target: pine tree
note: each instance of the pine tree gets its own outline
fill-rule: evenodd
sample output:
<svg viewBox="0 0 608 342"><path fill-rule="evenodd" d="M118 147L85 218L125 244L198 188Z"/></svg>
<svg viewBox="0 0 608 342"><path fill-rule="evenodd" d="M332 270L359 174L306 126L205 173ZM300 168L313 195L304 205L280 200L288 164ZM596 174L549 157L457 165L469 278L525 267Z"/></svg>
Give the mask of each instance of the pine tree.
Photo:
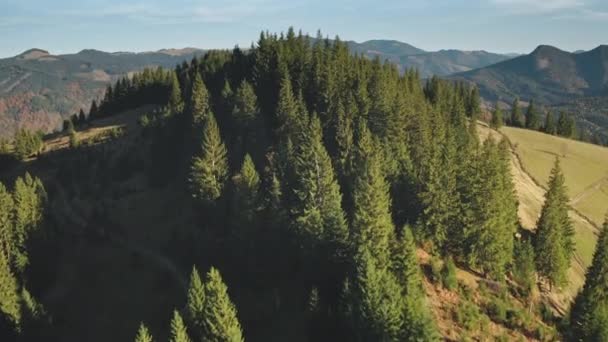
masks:
<svg viewBox="0 0 608 342"><path fill-rule="evenodd" d="M255 166L249 154L246 154L239 173L233 177L233 181L235 192L233 200L233 207L235 219L235 229L241 241L248 241L249 244L253 239L247 227L255 227L257 215L261 207L259 190L260 186L260 178L255 168Z"/></svg>
<svg viewBox="0 0 608 342"><path fill-rule="evenodd" d="M573 138L576 134L576 125L574 119L570 117L567 113L561 112L558 120L557 129L557 134L561 136L569 138Z"/></svg>
<svg viewBox="0 0 608 342"><path fill-rule="evenodd" d="M537 224L537 230L535 242L536 264L539 275L547 279L551 285L563 285L567 282L566 273L569 267L574 250L573 233L573 225L568 215L569 208L567 192L565 185L565 181L560 167L559 158L556 158L555 164L552 170L548 185L548 190L545 196L545 202L541 211L541 215Z"/></svg>
<svg viewBox="0 0 608 342"><path fill-rule="evenodd" d="M190 176L190 183L193 195L196 198L208 201L213 201L217 199L221 196L228 171L227 151L225 146L222 141L218 126L213 115L209 113L206 120L203 133L202 150L201 155L193 158Z"/></svg>
<svg viewBox="0 0 608 342"><path fill-rule="evenodd" d="M466 108L467 108L467 116L470 118L474 121L478 119L481 111L480 106L480 98L479 91L477 87L472 87L472 89L469 96Z"/></svg>
<svg viewBox="0 0 608 342"><path fill-rule="evenodd" d="M192 119L192 123L194 127L201 127L212 115L212 114L208 91L199 72L196 72L190 91L190 98L188 104L188 110Z"/></svg>
<svg viewBox="0 0 608 342"><path fill-rule="evenodd" d="M13 217L14 213L14 202L11 194L1 182L0 185L0 254L4 255L10 265L14 247Z"/></svg>
<svg viewBox="0 0 608 342"><path fill-rule="evenodd" d="M275 113L275 136L281 141L285 141L289 138L293 139L296 132L300 128L298 124L300 120L306 121L305 118L298 118L297 116L298 112L297 103L292 90L291 81L288 74L285 74L281 80L278 101Z"/></svg>
<svg viewBox="0 0 608 342"><path fill-rule="evenodd" d="M521 293L524 297L528 297L531 293L535 284L535 275L536 271L535 262L535 255L533 246L529 239L525 239L517 242L514 249L514 260L512 268L513 278L519 285L521 289Z"/></svg>
<svg viewBox="0 0 608 342"><path fill-rule="evenodd" d="M78 123L79 125L83 125L86 121L86 117L84 112L82 108L79 111L78 119Z"/></svg>
<svg viewBox="0 0 608 342"><path fill-rule="evenodd" d="M187 333L187 329L181 316L177 310L174 310L173 317L170 325L171 329L171 334L168 342L191 342L191 341Z"/></svg>
<svg viewBox="0 0 608 342"><path fill-rule="evenodd" d="M394 229L390 209L390 203L389 186L385 179L382 169L382 158L370 132L364 122L359 122L357 133L355 168L355 176L353 194L352 230L356 243L360 249L364 249L378 260L376 265L380 268L387 268L389 260L389 243L394 236Z"/></svg>
<svg viewBox="0 0 608 342"><path fill-rule="evenodd" d="M431 312L427 309L426 296L423 288L422 277L416 254L416 247L411 230L407 226L403 228L401 239L395 239L395 246L392 253L391 268L402 288L403 310L403 323L400 334L402 340L407 341L429 341L438 339L438 333Z"/></svg>
<svg viewBox="0 0 608 342"><path fill-rule="evenodd" d="M237 123L245 127L254 121L259 114L259 111L257 101L257 97L251 84L244 79L239 86L234 96L234 104L232 110L232 114Z"/></svg>
<svg viewBox="0 0 608 342"><path fill-rule="evenodd" d="M141 323L136 336L135 341L136 342L151 342L154 340L153 339L149 332L147 327L142 323Z"/></svg>
<svg viewBox="0 0 608 342"><path fill-rule="evenodd" d="M526 116L526 128L533 130L538 130L540 127L540 121L539 114L537 110L533 100L531 100L527 109Z"/></svg>
<svg viewBox="0 0 608 342"><path fill-rule="evenodd" d="M498 147L490 136L485 142L480 156L474 165L471 176L474 182L470 183L471 189L464 198L467 204L463 211L466 216L462 239L458 242L459 246L456 250L464 256L469 266L480 270L499 280L503 277L506 266L512 261L513 245L513 238L517 228L518 219L517 214L517 201L511 177L510 156L507 143L503 141Z"/></svg>
<svg viewBox="0 0 608 342"><path fill-rule="evenodd" d="M492 114L492 118L490 123L490 127L496 129L498 129L502 127L503 123L503 114L501 109L500 108L498 103L496 103L495 109Z"/></svg>
<svg viewBox="0 0 608 342"><path fill-rule="evenodd" d="M599 235L595 250L593 260L591 265L587 271L585 283L582 290L577 296L571 311L570 322L570 333L572 340L581 341L605 341L608 333L608 227L608 216Z"/></svg>
<svg viewBox="0 0 608 342"><path fill-rule="evenodd" d="M170 89L169 95L168 106L171 111L175 113L181 113L184 107L184 102L182 97L182 93L177 75L175 72L171 72Z"/></svg>
<svg viewBox="0 0 608 342"><path fill-rule="evenodd" d="M544 128L544 132L548 134L555 135L557 134L557 127L552 111L548 111L546 115L546 118Z"/></svg>
<svg viewBox="0 0 608 342"><path fill-rule="evenodd" d="M348 230L341 204L342 195L334 173L330 158L323 144L320 120L314 115L302 136L302 140L296 151L294 166L296 177L294 188L294 203L291 210L293 218L293 226L296 232L301 235L308 245L310 251L322 246L330 249L331 257L339 259L343 256L348 238Z"/></svg>
<svg viewBox="0 0 608 342"><path fill-rule="evenodd" d="M228 295L226 286L223 282L220 274L215 268L211 268L206 277L205 282L205 297L203 315L203 340L211 342L239 342L244 341L240 325L237 318L237 312Z"/></svg>
<svg viewBox="0 0 608 342"><path fill-rule="evenodd" d="M21 273L29 262L26 244L31 234L37 230L42 219L44 205L46 198L46 194L40 180L32 178L27 172L24 178L19 177L15 182L13 195L14 203L14 231L13 235L14 251L14 259L10 260L15 264L17 273Z"/></svg>
<svg viewBox="0 0 608 342"><path fill-rule="evenodd" d="M355 326L357 330L358 340L363 341L400 341L400 336L404 328L402 290L395 277L387 268L377 267L375 259L367 249L360 249L355 260L356 270L355 289L354 296L356 301L355 310L356 322Z"/></svg>
<svg viewBox="0 0 608 342"><path fill-rule="evenodd" d="M4 254L0 254L0 316L7 315L10 321L17 326L20 322L21 317L20 306L20 301L18 291L18 283L11 269L8 261Z"/></svg>
<svg viewBox="0 0 608 342"><path fill-rule="evenodd" d="M98 105L97 104L96 100L92 100L92 101L89 112L89 119L94 119L98 117L99 113Z"/></svg>
<svg viewBox="0 0 608 342"><path fill-rule="evenodd" d="M193 267L191 274L187 296L187 305L188 319L198 330L200 335L202 334L204 317L205 295L205 289L196 267Z"/></svg>
<svg viewBox="0 0 608 342"><path fill-rule="evenodd" d="M511 112L511 125L515 127L525 127L525 118L522 113L518 98L516 98L513 103L512 105Z"/></svg>

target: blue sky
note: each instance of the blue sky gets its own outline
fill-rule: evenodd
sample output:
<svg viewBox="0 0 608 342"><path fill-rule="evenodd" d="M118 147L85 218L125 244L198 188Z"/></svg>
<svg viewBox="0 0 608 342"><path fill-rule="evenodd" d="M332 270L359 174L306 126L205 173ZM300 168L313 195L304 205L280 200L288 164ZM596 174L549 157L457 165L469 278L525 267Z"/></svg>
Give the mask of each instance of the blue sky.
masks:
<svg viewBox="0 0 608 342"><path fill-rule="evenodd" d="M226 0L117 1L112 0L1 0L0 5L0 57L12 56L32 47L42 48L56 54L75 52L89 47L106 51L148 51L163 48L195 47L204 48L229 48L235 45L248 46L256 40L261 30L276 32L284 31L290 26L315 35L317 29L332 37L337 34L343 39L362 41L370 39L394 39L409 43L426 50L452 48L468 50L482 49L497 52L529 52L540 44L550 44L566 50L590 49L608 42L608 0L386 0L382 1L340 0L250 0L246 1Z"/></svg>

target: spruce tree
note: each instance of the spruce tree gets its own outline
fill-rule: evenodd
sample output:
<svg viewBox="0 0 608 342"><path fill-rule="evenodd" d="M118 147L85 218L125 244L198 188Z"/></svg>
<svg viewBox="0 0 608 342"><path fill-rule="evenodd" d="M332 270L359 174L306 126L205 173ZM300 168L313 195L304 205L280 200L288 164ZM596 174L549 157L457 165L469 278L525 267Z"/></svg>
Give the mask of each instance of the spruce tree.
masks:
<svg viewBox="0 0 608 342"><path fill-rule="evenodd" d="M416 247L413 235L410 229L406 225L403 229L401 238L395 240L391 259L391 269L402 288L403 312L403 323L400 334L401 340L408 341L429 341L438 339L438 334L432 314L428 309L426 295L423 288L422 277L416 254Z"/></svg>
<svg viewBox="0 0 608 342"><path fill-rule="evenodd" d="M182 93L177 75L174 71L169 74L171 75L169 96L168 105L170 110L175 113L179 113L182 112L184 106L184 102L182 97Z"/></svg>
<svg viewBox="0 0 608 342"><path fill-rule="evenodd" d="M212 114L210 100L208 91L199 72L196 72L192 84L190 92L190 97L188 103L188 110L191 116L193 127L201 127Z"/></svg>
<svg viewBox="0 0 608 342"><path fill-rule="evenodd" d="M247 227L257 227L256 223L257 215L261 207L259 190L260 186L260 178L255 168L255 166L249 154L246 154L239 173L233 177L234 190L233 205L234 226L235 232L241 241L245 241L252 242L253 237L250 231Z"/></svg>
<svg viewBox="0 0 608 342"><path fill-rule="evenodd" d="M197 270L196 267L193 267L190 278L189 286L187 294L187 305L188 319L198 331L200 336L202 334L203 326L205 298L205 288Z"/></svg>
<svg viewBox="0 0 608 342"><path fill-rule="evenodd" d="M135 342L151 342L154 340L153 339L149 332L147 327L142 323L141 323L136 336L135 338Z"/></svg>
<svg viewBox="0 0 608 342"><path fill-rule="evenodd" d="M89 119L91 120L97 118L98 114L99 116L99 111L98 106L96 100L92 100L92 101L89 112Z"/></svg>
<svg viewBox="0 0 608 342"><path fill-rule="evenodd" d="M559 158L556 158L554 166L552 170L548 185L548 190L545 196L545 202L541 211L541 215L538 221L535 242L536 264L539 275L545 278L552 285L564 285L567 281L566 274L569 267L574 251L573 232L573 225L568 215L569 207L569 200L567 194L564 177L560 167Z"/></svg>
<svg viewBox="0 0 608 342"><path fill-rule="evenodd" d="M544 132L548 134L555 135L557 134L557 125L554 118L552 111L548 111L546 115L544 128Z"/></svg>
<svg viewBox="0 0 608 342"><path fill-rule="evenodd" d="M232 114L235 120L244 127L246 127L256 119L259 114L259 111L257 101L257 97L251 84L244 79L239 86L234 96Z"/></svg>
<svg viewBox="0 0 608 342"><path fill-rule="evenodd" d="M608 216L599 235L592 263L587 272L585 279L585 284L581 292L577 296L571 311L570 322L570 333L572 340L581 341L605 341L608 336L608 243Z"/></svg>
<svg viewBox="0 0 608 342"><path fill-rule="evenodd" d="M520 287L521 293L524 297L528 297L531 293L535 284L536 273L535 260L535 255L533 246L529 239L526 239L519 241L515 244L514 253L514 259L512 267L512 273L514 279Z"/></svg>
<svg viewBox="0 0 608 342"><path fill-rule="evenodd" d="M212 113L208 113L203 133L202 150L201 155L193 158L190 176L190 183L192 191L194 197L200 199L207 201L213 201L217 199L221 196L224 185L228 172L228 167L227 150L221 138L219 128Z"/></svg>
<svg viewBox="0 0 608 342"><path fill-rule="evenodd" d="M171 342L191 342L191 341L187 333L186 325L185 325L183 320L181 316L177 310L174 310L173 317L170 326L171 330L171 334L169 340Z"/></svg>
<svg viewBox="0 0 608 342"><path fill-rule="evenodd" d="M511 109L511 117L510 121L512 126L517 127L525 127L525 118L522 113L518 98L516 98L513 102Z"/></svg>
<svg viewBox="0 0 608 342"><path fill-rule="evenodd" d="M535 105L533 100L532 99L529 103L526 114L526 123L525 127L532 130L538 130L540 127L540 120L538 111Z"/></svg>
<svg viewBox="0 0 608 342"><path fill-rule="evenodd" d="M275 114L275 135L278 140L284 142L288 139L293 139L298 128L302 128L298 124L301 120L305 122L306 118L297 118L298 110L298 105L292 89L291 82L289 74L285 74L281 80L278 98Z"/></svg>
<svg viewBox="0 0 608 342"><path fill-rule="evenodd" d="M331 160L323 144L320 120L314 115L307 126L306 131L302 132L302 140L296 150L294 166L296 177L294 187L294 201L291 211L293 218L293 227L307 245L309 252L318 247L329 248L330 257L338 259L342 258L345 251L348 238L348 230L341 204L342 196L334 172Z"/></svg>
<svg viewBox="0 0 608 342"><path fill-rule="evenodd" d="M21 318L20 305L20 300L18 290L18 285L17 280L12 272L8 261L5 255L0 253L0 316L6 315L12 323L18 326Z"/></svg>
<svg viewBox="0 0 608 342"><path fill-rule="evenodd" d="M375 258L371 255L369 250L363 248L359 250L355 260L356 270L355 289L354 296L356 301L355 310L357 335L359 341L399 341L404 327L402 290L395 276L386 268L378 267Z"/></svg>
<svg viewBox="0 0 608 342"><path fill-rule="evenodd" d="M500 108L498 103L496 103L495 110L493 111L491 120L490 125L491 128L498 129L502 127L503 123L503 114L501 109Z"/></svg>
<svg viewBox="0 0 608 342"><path fill-rule="evenodd" d="M244 341L241 328L237 318L237 311L234 305L229 298L226 285L223 282L220 274L213 266L207 274L205 281L205 297L203 314L202 318L203 328L203 340L211 342L240 342Z"/></svg>
<svg viewBox="0 0 608 342"><path fill-rule="evenodd" d="M371 133L363 121L358 123L355 159L355 177L353 189L352 231L358 248L366 250L378 260L376 264L380 269L388 266L390 252L389 251L390 242L394 235L394 228L391 215L390 204L389 186L385 179L382 167L382 156L373 140Z"/></svg>
<svg viewBox="0 0 608 342"><path fill-rule="evenodd" d="M11 194L1 182L0 185L0 253L4 255L9 264L12 257L14 245L13 219L14 209L14 202Z"/></svg>

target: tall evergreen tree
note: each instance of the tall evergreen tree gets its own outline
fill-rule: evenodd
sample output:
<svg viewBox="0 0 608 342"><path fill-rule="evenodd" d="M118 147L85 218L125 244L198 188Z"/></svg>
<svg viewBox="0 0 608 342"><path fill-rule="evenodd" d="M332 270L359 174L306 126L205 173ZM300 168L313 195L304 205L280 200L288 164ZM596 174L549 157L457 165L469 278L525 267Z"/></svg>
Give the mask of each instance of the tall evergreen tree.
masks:
<svg viewBox="0 0 608 342"><path fill-rule="evenodd" d="M495 110L493 111L491 120L490 125L492 128L497 129L501 128L503 124L503 114L501 109L500 108L498 103L496 103Z"/></svg>
<svg viewBox="0 0 608 342"><path fill-rule="evenodd" d="M196 267L193 267L190 278L189 286L187 294L187 304L186 306L188 314L188 319L198 331L200 336L202 335L204 315L205 295L205 289Z"/></svg>
<svg viewBox="0 0 608 342"><path fill-rule="evenodd" d="M203 133L202 150L201 155L193 158L190 176L190 183L193 195L196 198L208 201L212 201L218 199L221 195L228 172L227 150L221 138L219 128L212 113L208 113Z"/></svg>
<svg viewBox="0 0 608 342"><path fill-rule="evenodd" d="M253 122L257 118L259 111L257 101L257 97L251 84L244 79L239 86L234 96L234 102L232 110L232 114L237 122L242 126L246 126Z"/></svg>
<svg viewBox="0 0 608 342"><path fill-rule="evenodd" d="M187 333L187 329L181 316L177 310L174 310L173 317L170 326L171 330L171 334L168 342L191 342L191 341Z"/></svg>
<svg viewBox="0 0 608 342"><path fill-rule="evenodd" d="M212 116L211 106L208 91L199 72L196 72L190 90L190 97L188 103L188 109L194 127L202 127L208 118Z"/></svg>
<svg viewBox="0 0 608 342"><path fill-rule="evenodd" d="M136 336L135 341L136 342L151 342L154 340L153 339L149 332L147 327L142 323L141 323Z"/></svg>
<svg viewBox="0 0 608 342"><path fill-rule="evenodd" d="M171 80L168 105L171 111L178 113L182 111L184 107L184 103L181 90L179 81L176 72L171 72L170 74Z"/></svg>
<svg viewBox="0 0 608 342"><path fill-rule="evenodd" d="M355 260L356 270L355 289L354 293L355 303L356 334L359 341L399 341L404 327L402 297L402 290L395 276L386 268L377 267L375 259L367 249L360 249Z"/></svg>
<svg viewBox="0 0 608 342"><path fill-rule="evenodd" d="M4 255L9 264L12 257L14 245L13 219L14 207L13 199L11 194L1 182L0 185L0 253Z"/></svg>
<svg viewBox="0 0 608 342"><path fill-rule="evenodd" d="M7 259L4 254L0 254L0 317L5 315L14 325L18 326L21 318L20 303L17 280L12 272Z"/></svg>
<svg viewBox="0 0 608 342"><path fill-rule="evenodd" d="M521 293L524 297L528 297L531 293L535 284L536 273L535 260L535 255L533 246L529 239L526 239L519 241L515 244L514 253L514 261L512 267L513 278L519 285L521 289Z"/></svg>
<svg viewBox="0 0 608 342"><path fill-rule="evenodd" d="M513 102L511 109L511 115L510 124L515 127L525 127L525 118L522 113L518 98L516 98Z"/></svg>
<svg viewBox="0 0 608 342"><path fill-rule="evenodd" d="M557 127L552 111L549 110L546 115L544 128L544 132L548 134L555 135L557 134Z"/></svg>
<svg viewBox="0 0 608 342"><path fill-rule="evenodd" d="M203 328L203 341L216 342L240 342L244 341L241 328L237 318L237 312L235 307L229 298L226 285L223 282L220 274L215 268L211 268L206 277L205 282L205 297L203 314L202 318Z"/></svg>
<svg viewBox="0 0 608 342"><path fill-rule="evenodd" d="M525 127L532 130L538 130L540 127L540 120L538 111L535 105L533 100L532 99L529 103L526 114L526 123Z"/></svg>
<svg viewBox="0 0 608 342"><path fill-rule="evenodd" d="M569 208L569 201L565 184L565 180L560 167L559 158L556 158L554 166L552 170L548 185L548 190L545 196L545 202L541 211L541 215L537 224L537 230L535 242L536 262L538 274L549 281L550 285L563 285L567 282L566 273L570 265L574 250L573 234L574 236L573 225L568 215Z"/></svg>
<svg viewBox="0 0 608 342"><path fill-rule="evenodd" d="M427 309L426 296L423 287L421 272L416 255L416 246L411 230L406 225L403 229L401 238L395 240L392 254L391 269L402 288L403 312L403 323L400 334L402 341L428 341L437 340L439 336L433 318L432 313Z"/></svg>
<svg viewBox="0 0 608 342"><path fill-rule="evenodd" d="M233 201L233 212L235 227L235 232L241 241L247 241L251 244L253 237L248 227L255 227L257 215L261 207L259 190L260 186L260 178L255 168L255 166L249 154L246 154L239 173L233 177L234 188L235 190Z"/></svg>
<svg viewBox="0 0 608 342"><path fill-rule="evenodd" d="M585 279L585 284L582 290L578 295L571 311L570 322L570 332L571 340L576 341L605 341L608 336L608 293L608 216L599 235L592 263L587 272Z"/></svg>
<svg viewBox="0 0 608 342"><path fill-rule="evenodd" d="M509 152L505 142L501 147L496 145L491 137L485 141L481 159L482 166L479 172L482 172L480 188L474 200L475 222L471 230L467 232L467 242L469 246L468 259L470 265L479 269L497 279L503 276L507 265L511 262L513 254L513 241L518 222L517 213L517 202L511 176Z"/></svg>
<svg viewBox="0 0 608 342"><path fill-rule="evenodd" d="M358 249L364 249L378 260L376 263L378 268L384 268L388 266L390 253L389 248L391 240L394 236L394 229L390 209L390 203L389 186L385 179L382 167L382 156L379 152L378 147L374 142L371 134L364 122L359 122L357 133L355 168L355 175L353 195L352 229Z"/></svg>
<svg viewBox="0 0 608 342"><path fill-rule="evenodd" d="M89 119L94 119L98 117L99 111L98 106L96 100L92 100L92 101L89 112Z"/></svg>
<svg viewBox="0 0 608 342"><path fill-rule="evenodd" d="M318 247L329 248L330 257L340 259L344 255L348 238L348 230L341 204L342 196L334 172L331 160L323 144L320 120L314 115L302 135L302 141L297 147L294 167L296 175L296 180L294 186L294 202L291 210L293 218L293 227L308 245L311 251Z"/></svg>

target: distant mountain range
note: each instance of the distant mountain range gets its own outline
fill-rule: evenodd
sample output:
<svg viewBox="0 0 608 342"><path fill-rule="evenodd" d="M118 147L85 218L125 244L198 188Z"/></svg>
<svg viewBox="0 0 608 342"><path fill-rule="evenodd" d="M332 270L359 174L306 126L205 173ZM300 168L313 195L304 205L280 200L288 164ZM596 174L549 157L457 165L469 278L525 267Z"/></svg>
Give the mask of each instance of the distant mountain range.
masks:
<svg viewBox="0 0 608 342"><path fill-rule="evenodd" d="M500 54L482 51L443 50L432 52L425 51L406 43L392 40L372 40L361 43L348 42L351 51L364 55L370 58L378 57L383 60L387 60L399 66L402 71L408 68L414 68L418 69L422 78L427 78L434 75L441 76L446 76L455 73L472 70L510 59L519 55L516 54Z"/></svg>
<svg viewBox="0 0 608 342"><path fill-rule="evenodd" d="M550 105L568 102L581 97L595 97L608 95L608 45L602 45L589 51L570 53L551 46L541 45L530 54L521 56L495 64L451 76L454 79L463 79L477 84L483 97L489 101L501 100L509 102L515 97L526 99L534 99L542 103Z"/></svg>
<svg viewBox="0 0 608 342"><path fill-rule="evenodd" d="M17 128L24 127L30 129L48 131L59 127L63 118L76 112L81 108L87 110L91 100L102 96L106 85L131 72L137 71L149 66L173 67L185 60L190 60L193 56L204 54L203 50L187 48L181 49L160 50L156 52L134 53L124 52L110 53L94 50L84 50L75 54L53 55L42 49L32 49L12 58L0 59L0 136L10 136Z"/></svg>

